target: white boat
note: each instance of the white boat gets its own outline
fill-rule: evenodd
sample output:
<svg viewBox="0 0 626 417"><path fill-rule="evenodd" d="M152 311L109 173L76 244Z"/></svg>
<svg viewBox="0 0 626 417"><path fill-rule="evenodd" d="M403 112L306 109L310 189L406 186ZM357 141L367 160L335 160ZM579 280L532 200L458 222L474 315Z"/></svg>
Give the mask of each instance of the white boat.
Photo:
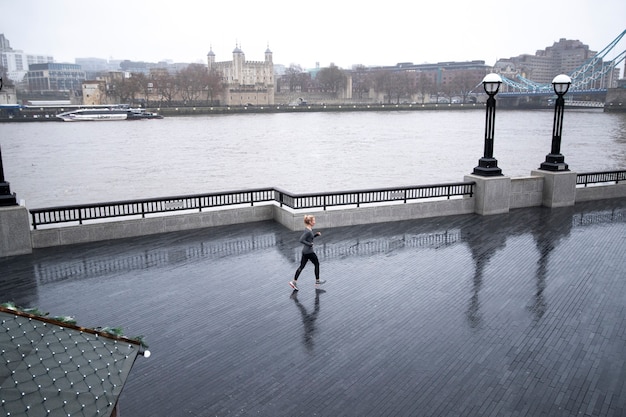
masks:
<svg viewBox="0 0 626 417"><path fill-rule="evenodd" d="M156 113L146 111L145 109L121 107L111 107L109 108L81 108L57 114L56 117L64 121L100 121L123 120L158 119L164 118Z"/></svg>

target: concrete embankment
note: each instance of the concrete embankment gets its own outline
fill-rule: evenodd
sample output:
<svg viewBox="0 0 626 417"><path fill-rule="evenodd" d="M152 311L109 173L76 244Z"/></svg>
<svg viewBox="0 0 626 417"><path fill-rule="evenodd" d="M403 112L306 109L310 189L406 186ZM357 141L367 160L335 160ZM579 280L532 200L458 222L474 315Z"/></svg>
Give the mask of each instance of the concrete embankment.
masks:
<svg viewBox="0 0 626 417"><path fill-rule="evenodd" d="M252 113L277 113L334 112L377 111L408 111L431 110L470 110L483 109L485 105L479 104L338 104L326 105L322 104L300 105L293 105L276 104L272 105L244 106L192 106L170 107L150 106L146 110L156 112L166 117L181 116L241 114ZM57 107L53 108L40 107L36 108L0 109L0 122L57 122L62 121L55 116L60 112L68 110L71 106L62 109Z"/></svg>

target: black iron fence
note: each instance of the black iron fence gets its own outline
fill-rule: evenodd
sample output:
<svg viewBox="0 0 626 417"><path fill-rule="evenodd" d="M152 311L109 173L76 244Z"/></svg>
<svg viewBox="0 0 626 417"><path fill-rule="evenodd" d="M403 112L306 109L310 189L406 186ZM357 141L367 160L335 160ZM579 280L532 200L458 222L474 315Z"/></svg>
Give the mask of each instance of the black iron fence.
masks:
<svg viewBox="0 0 626 417"><path fill-rule="evenodd" d="M338 192L306 194L295 194L276 188L253 189L216 193L100 203L43 208L30 210L33 228L43 225L70 223L82 224L86 221L132 216L144 218L148 215L182 211L200 211L227 206L253 206L259 203L269 203L296 209L321 208L325 210L329 207L351 205L359 207L363 204L371 204L392 202L405 203L410 200L436 198L450 198L456 196L473 196L475 182L460 182L455 183L348 191Z"/></svg>
<svg viewBox="0 0 626 417"><path fill-rule="evenodd" d="M30 210L33 226L36 230L38 225L57 224L61 223L74 222L81 224L85 221L130 216L140 216L144 218L150 214L196 210L200 212L204 209L238 205L254 205L255 203L270 202L274 201L274 189L255 189L205 194L122 201L81 205L74 205L36 209Z"/></svg>
<svg viewBox="0 0 626 417"><path fill-rule="evenodd" d="M302 194L294 194L278 188L251 189L216 193L111 202L43 208L30 210L34 230L41 225L68 223L72 222L81 224L85 221L132 216L144 218L148 215L182 211L200 211L227 206L253 206L258 203L277 204L281 207L285 206L295 210L302 209L338 207L351 205L357 207L366 204L393 203L406 203L411 200L445 198L449 199L456 196L473 197L475 182L458 182L441 184L320 193ZM577 175L577 185L608 183L618 183L626 180L626 171L617 171L582 173Z"/></svg>
<svg viewBox="0 0 626 417"><path fill-rule="evenodd" d="M293 209L318 208L325 209L329 207L351 205L359 207L363 204L394 202L405 203L409 200L433 198L450 198L454 196L473 196L474 182L460 182L434 185L414 186L391 188L347 191L323 193L299 194L292 194L276 188L276 200L281 206L285 205Z"/></svg>
<svg viewBox="0 0 626 417"><path fill-rule="evenodd" d="M622 170L623 171L614 171L598 172L586 173L578 174L576 184L579 185L584 185L585 187L589 184L609 183L613 183L617 184L621 181L626 181L626 171Z"/></svg>

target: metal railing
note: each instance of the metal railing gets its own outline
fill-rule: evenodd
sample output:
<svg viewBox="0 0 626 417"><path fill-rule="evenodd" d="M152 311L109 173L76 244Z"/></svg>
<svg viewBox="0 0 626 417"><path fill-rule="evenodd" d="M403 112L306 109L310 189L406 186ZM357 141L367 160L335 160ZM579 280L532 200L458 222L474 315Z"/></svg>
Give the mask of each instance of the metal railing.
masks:
<svg viewBox="0 0 626 417"><path fill-rule="evenodd" d="M196 210L200 212L204 209L227 206L240 205L253 205L257 203L274 201L274 191L271 187L267 189L255 189L205 194L122 201L81 205L74 205L36 209L30 210L33 228L36 229L38 225L42 225L75 222L81 224L85 221L91 220L130 216L140 216L144 219L146 215L152 214L191 210Z"/></svg>
<svg viewBox="0 0 626 417"><path fill-rule="evenodd" d="M318 208L325 208L336 206L354 205L358 208L362 204L393 202L400 202L405 203L409 200L432 198L450 198L454 196L473 196L474 181L444 184L375 189L323 193L299 194L294 194L275 188L276 200L281 207L284 205L293 209Z"/></svg>
<svg viewBox="0 0 626 417"><path fill-rule="evenodd" d="M586 188L588 184L608 183L611 182L617 184L621 181L626 181L626 171L622 170L623 171L611 171L601 172L583 173L577 174L576 185L584 185Z"/></svg>
<svg viewBox="0 0 626 417"><path fill-rule="evenodd" d="M295 209L321 208L325 210L329 207L351 205L359 207L363 204L371 204L391 202L405 203L410 200L433 198L450 198L454 196L473 196L475 182L460 182L454 183L337 192L304 194L293 194L277 188L251 189L216 193L100 203L43 208L30 210L33 228L43 225L57 224L74 222L80 224L86 221L120 217L137 216L144 218L148 215L153 214L192 210L201 212L205 209L239 205L252 205L259 203L270 203Z"/></svg>

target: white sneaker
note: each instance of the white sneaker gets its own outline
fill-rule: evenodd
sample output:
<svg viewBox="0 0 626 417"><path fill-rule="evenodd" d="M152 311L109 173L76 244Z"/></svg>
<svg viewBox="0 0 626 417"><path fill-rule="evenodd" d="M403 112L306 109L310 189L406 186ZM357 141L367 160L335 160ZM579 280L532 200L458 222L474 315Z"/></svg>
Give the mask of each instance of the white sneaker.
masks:
<svg viewBox="0 0 626 417"><path fill-rule="evenodd" d="M289 281L289 285L291 286L293 290L298 291L298 288L295 281Z"/></svg>

